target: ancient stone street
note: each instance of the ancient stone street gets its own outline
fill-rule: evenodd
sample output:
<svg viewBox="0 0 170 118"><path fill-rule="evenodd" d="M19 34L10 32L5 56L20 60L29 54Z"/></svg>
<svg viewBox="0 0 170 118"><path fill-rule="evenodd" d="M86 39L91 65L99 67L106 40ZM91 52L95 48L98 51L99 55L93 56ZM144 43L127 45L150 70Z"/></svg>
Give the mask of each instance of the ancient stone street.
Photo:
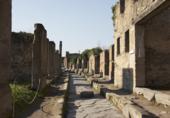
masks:
<svg viewBox="0 0 170 118"><path fill-rule="evenodd" d="M85 79L86 78L79 77L78 75L72 74L71 78L70 79L69 91L68 104L67 118L124 118L121 113L117 108L113 106L105 99L96 93L94 97L92 98L82 98L80 97L80 93L84 91L92 91L92 89L89 84Z"/></svg>
<svg viewBox="0 0 170 118"><path fill-rule="evenodd" d="M59 0L24 0L0 0L0 118L170 118L170 0L90 0Z"/></svg>

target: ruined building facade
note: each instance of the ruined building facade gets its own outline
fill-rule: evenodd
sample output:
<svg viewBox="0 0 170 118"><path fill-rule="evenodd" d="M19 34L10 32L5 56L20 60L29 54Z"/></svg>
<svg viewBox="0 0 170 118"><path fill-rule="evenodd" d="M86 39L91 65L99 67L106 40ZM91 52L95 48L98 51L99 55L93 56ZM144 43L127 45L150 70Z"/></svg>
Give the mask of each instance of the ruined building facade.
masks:
<svg viewBox="0 0 170 118"><path fill-rule="evenodd" d="M169 48L170 42L170 12L170 0L120 0L114 8L115 16L114 15L115 21L115 32L114 38L115 46L114 50L115 62L114 61L115 71L114 75L115 81L115 85L120 88L124 88L129 90L133 90L133 88L138 87L152 87L156 88L169 87L170 81L170 62L169 64L170 56Z"/></svg>

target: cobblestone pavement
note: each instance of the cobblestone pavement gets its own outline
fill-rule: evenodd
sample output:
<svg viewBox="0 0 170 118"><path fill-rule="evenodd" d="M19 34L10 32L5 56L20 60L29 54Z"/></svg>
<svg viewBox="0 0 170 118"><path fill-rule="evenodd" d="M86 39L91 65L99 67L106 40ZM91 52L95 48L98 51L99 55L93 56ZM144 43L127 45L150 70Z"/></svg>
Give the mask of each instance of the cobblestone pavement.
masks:
<svg viewBox="0 0 170 118"><path fill-rule="evenodd" d="M80 93L84 91L92 91L92 89L89 84L85 79L86 78L82 78L74 74L73 74L71 78L70 79L69 91L67 111L67 118L124 118L120 111L115 107L111 105L108 101L99 95L95 94L95 97L91 98L85 99L80 98Z"/></svg>

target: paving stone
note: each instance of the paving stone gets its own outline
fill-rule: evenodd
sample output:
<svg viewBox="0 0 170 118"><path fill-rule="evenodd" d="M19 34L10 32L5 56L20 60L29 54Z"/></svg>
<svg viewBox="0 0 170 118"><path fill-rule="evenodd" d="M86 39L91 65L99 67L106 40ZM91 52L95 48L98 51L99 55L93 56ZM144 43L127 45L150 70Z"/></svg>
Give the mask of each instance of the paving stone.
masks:
<svg viewBox="0 0 170 118"><path fill-rule="evenodd" d="M102 97L97 95L96 97L96 94L93 98L87 99L79 98L69 99L68 102L68 106L72 106L72 107L68 109L69 114L67 114L67 118L102 118L123 118L123 116L119 110L120 109L118 109L110 104L107 100ZM86 86L89 85L87 81L83 81L86 79L84 78L79 78L76 76L75 76L71 78L70 83L70 88L72 88L73 89L69 89L69 96L76 96L80 95L77 93L84 93L85 91L85 94L89 92L94 95L92 88ZM78 84L79 82L79 86ZM70 111L72 112L69 112Z"/></svg>

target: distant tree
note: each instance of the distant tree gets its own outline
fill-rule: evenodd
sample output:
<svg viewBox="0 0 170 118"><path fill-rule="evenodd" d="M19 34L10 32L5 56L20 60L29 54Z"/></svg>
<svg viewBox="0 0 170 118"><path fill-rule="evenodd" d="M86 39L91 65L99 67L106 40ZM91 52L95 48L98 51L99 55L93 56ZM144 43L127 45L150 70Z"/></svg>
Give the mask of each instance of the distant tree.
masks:
<svg viewBox="0 0 170 118"><path fill-rule="evenodd" d="M69 63L72 64L76 64L77 60L77 59L79 55L73 55L69 56Z"/></svg>
<svg viewBox="0 0 170 118"><path fill-rule="evenodd" d="M82 55L82 58L88 58L92 55L97 55L101 53L102 51L103 50L99 47L95 47L97 48L87 49L84 51L83 51L81 55Z"/></svg>
<svg viewBox="0 0 170 118"><path fill-rule="evenodd" d="M113 5L112 8L112 17L113 25L115 25L115 21L116 15L115 16L116 5Z"/></svg>
<svg viewBox="0 0 170 118"><path fill-rule="evenodd" d="M80 55L78 54L73 55L69 56L69 63L72 64L76 64L77 60L78 59L82 60L83 59L87 59L88 60L91 55L99 55L102 51L103 50L99 47L95 47L97 48L88 49L84 50Z"/></svg>
<svg viewBox="0 0 170 118"><path fill-rule="evenodd" d="M99 47L95 48L93 48L92 51L93 55L99 55L102 51L103 50Z"/></svg>

